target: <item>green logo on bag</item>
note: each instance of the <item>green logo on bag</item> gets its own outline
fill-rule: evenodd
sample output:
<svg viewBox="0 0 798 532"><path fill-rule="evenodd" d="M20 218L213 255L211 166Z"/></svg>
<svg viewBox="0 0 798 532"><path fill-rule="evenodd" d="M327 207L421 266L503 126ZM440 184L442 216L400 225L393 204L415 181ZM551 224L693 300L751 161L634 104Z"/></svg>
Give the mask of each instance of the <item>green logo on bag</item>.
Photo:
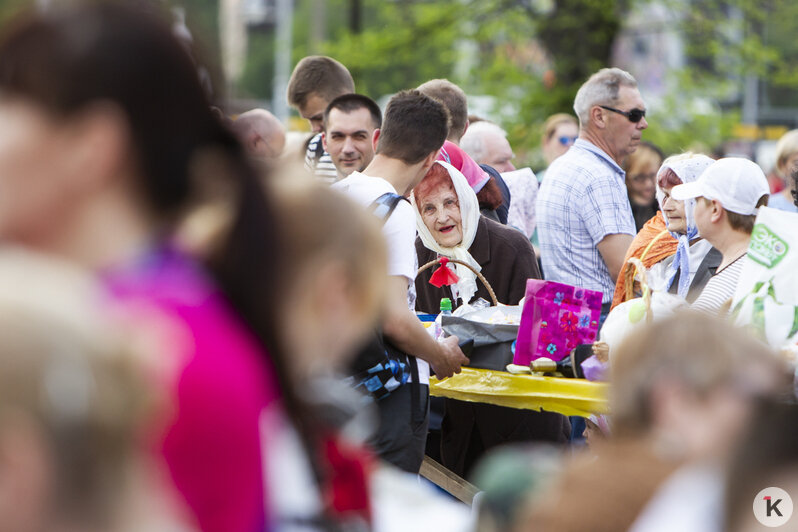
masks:
<svg viewBox="0 0 798 532"><path fill-rule="evenodd" d="M789 248L788 244L766 226L762 224L756 224L753 230L748 252L749 257L767 267L768 268L773 268L782 260L787 253Z"/></svg>

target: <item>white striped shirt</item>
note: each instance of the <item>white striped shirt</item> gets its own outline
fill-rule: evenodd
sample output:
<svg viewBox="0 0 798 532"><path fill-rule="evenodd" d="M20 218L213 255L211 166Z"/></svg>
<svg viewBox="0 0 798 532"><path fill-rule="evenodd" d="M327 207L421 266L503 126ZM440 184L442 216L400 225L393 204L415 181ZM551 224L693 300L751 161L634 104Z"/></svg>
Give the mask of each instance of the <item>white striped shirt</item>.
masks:
<svg viewBox="0 0 798 532"><path fill-rule="evenodd" d="M727 301L733 297L740 274L746 261L746 254L743 254L710 278L703 290L691 307L713 314L716 314Z"/></svg>
<svg viewBox="0 0 798 532"><path fill-rule="evenodd" d="M339 175L329 154L322 147L322 134L318 133L309 141L305 158L305 168L314 173L314 175L329 184L334 183L339 180Z"/></svg>

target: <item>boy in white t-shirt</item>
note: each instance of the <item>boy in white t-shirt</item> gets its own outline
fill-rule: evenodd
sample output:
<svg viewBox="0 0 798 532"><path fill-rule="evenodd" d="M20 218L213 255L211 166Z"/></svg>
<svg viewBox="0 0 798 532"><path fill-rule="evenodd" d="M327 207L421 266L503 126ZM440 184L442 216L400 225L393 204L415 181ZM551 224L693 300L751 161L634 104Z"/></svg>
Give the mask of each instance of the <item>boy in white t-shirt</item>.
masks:
<svg viewBox="0 0 798 532"><path fill-rule="evenodd" d="M722 253L722 260L716 271L692 306L698 309L713 313L721 311L726 302L732 298L744 263L754 224L758 207L768 204L769 186L763 171L757 164L747 159L730 157L717 160L703 172L697 181L675 186L671 192L673 198L681 201L697 198L694 215L699 234Z"/></svg>
<svg viewBox="0 0 798 532"><path fill-rule="evenodd" d="M380 457L407 471L418 473L423 458L428 421L428 364L440 379L459 373L461 365L469 363L458 345L457 337L450 337L438 342L429 335L413 311L412 292L416 272L415 243L415 215L409 202L399 201L394 211L386 220L383 229L389 256L385 315L381 323L384 339L400 351L418 358L419 386L403 385L376 403L380 412L380 427L373 443ZM375 157L362 173L356 172L333 186L367 207L386 192L405 196L421 181L435 160L448 132L449 114L441 103L416 91L403 91L394 96L387 105L382 128L374 132ZM413 398L413 388L420 390L418 400ZM419 412L412 411L416 404Z"/></svg>

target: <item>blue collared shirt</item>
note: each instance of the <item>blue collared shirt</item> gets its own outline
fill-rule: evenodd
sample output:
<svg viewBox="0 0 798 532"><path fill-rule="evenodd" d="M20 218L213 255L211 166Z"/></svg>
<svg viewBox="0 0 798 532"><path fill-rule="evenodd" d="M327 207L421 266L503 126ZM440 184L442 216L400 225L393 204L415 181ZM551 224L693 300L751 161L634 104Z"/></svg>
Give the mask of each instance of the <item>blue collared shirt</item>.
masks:
<svg viewBox="0 0 798 532"><path fill-rule="evenodd" d="M603 292L603 303L612 301L615 284L596 246L609 234L637 234L625 184L625 172L610 156L590 142L580 138L566 153L554 161L547 170L537 198L536 209L543 270L546 279Z"/></svg>

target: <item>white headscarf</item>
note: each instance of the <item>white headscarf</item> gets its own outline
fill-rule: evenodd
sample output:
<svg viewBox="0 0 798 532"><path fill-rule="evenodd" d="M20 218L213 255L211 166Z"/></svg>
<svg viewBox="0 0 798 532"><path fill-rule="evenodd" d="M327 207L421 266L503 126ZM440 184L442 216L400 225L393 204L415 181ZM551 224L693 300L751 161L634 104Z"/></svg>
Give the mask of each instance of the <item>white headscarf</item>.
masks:
<svg viewBox="0 0 798 532"><path fill-rule="evenodd" d="M695 199L687 199L684 204L686 231L684 235L671 231L671 235L678 240L677 251L668 273L667 289L671 286L679 269L681 269L678 290L678 295L683 298L687 297L691 280L690 279L689 251L690 243L699 233L694 220ZM715 161L706 155L696 154L685 158L670 158L665 161L658 172L658 176L668 169L672 170L683 183L695 182L706 168ZM657 179L657 198L660 208L663 212L664 192L659 185L659 179Z"/></svg>
<svg viewBox="0 0 798 532"><path fill-rule="evenodd" d="M415 208L418 233L425 247L443 256L460 260L474 267L477 271L481 271L481 267L475 260L468 251L473 243L477 231L480 214L477 196L462 173L449 163L442 161L434 162L444 167L449 172L460 207L463 240L455 247L442 247L434 238L424 222L415 200L415 195L411 194L411 200ZM465 266L455 264L455 271L459 279L456 287L455 297L460 297L464 303L468 303L477 291L476 275Z"/></svg>

